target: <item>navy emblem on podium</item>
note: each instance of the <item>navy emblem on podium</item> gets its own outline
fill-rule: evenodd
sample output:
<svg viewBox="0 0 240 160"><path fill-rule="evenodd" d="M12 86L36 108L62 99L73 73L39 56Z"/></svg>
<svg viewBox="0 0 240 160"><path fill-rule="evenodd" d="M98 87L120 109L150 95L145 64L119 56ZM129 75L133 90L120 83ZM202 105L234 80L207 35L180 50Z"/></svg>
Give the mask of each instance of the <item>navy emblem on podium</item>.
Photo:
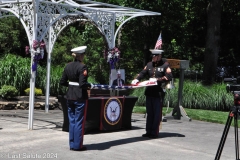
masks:
<svg viewBox="0 0 240 160"><path fill-rule="evenodd" d="M120 120L122 116L122 105L119 99L117 98L110 98L106 103L104 109L104 118L106 122L110 125L114 125L118 123Z"/></svg>

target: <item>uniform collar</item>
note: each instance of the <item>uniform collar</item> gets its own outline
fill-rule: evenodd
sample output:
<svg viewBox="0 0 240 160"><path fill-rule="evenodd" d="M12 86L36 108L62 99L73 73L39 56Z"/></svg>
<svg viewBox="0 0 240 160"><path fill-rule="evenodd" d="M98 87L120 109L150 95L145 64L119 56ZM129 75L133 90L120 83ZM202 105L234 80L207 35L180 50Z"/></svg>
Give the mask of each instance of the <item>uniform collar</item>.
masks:
<svg viewBox="0 0 240 160"><path fill-rule="evenodd" d="M162 58L160 61L152 62L154 68L155 65L158 66L162 64L163 64Z"/></svg>
<svg viewBox="0 0 240 160"><path fill-rule="evenodd" d="M83 61L76 59L75 60L74 58L74 62L78 62L76 61L81 62Z"/></svg>

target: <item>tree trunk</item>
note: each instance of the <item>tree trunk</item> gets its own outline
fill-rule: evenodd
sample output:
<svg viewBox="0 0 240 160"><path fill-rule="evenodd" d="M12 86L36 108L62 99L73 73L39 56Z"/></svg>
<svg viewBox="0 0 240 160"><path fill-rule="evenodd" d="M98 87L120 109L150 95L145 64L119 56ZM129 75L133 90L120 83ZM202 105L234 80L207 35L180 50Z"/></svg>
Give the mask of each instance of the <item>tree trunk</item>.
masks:
<svg viewBox="0 0 240 160"><path fill-rule="evenodd" d="M221 0L210 0L210 2L208 6L207 11L208 19L207 17L208 22L207 31L206 43L204 59L203 79L203 83L209 85L210 85L214 82L215 78L216 71L217 65L218 57L220 46L220 31L221 11Z"/></svg>

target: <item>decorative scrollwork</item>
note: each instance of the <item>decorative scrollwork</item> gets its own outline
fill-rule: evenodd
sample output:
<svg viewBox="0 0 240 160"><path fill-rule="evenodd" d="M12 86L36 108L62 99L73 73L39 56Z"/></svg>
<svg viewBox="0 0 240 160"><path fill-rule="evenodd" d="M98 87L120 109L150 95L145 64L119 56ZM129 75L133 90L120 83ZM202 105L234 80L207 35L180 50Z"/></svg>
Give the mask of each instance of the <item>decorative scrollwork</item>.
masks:
<svg viewBox="0 0 240 160"><path fill-rule="evenodd" d="M88 10L86 10L88 14L85 15L96 24L105 36L106 39L108 43L109 48L114 46L113 42L114 34L114 25L115 27L114 14L112 13L105 12L103 11L99 11L87 9Z"/></svg>

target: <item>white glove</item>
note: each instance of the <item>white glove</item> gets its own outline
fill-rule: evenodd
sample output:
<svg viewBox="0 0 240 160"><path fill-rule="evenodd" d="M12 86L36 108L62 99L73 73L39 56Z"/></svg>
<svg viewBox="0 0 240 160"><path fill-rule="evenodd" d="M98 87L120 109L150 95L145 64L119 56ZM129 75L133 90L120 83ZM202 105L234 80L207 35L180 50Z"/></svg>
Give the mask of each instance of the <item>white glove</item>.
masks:
<svg viewBox="0 0 240 160"><path fill-rule="evenodd" d="M171 69L169 67L166 69L166 73L171 73Z"/></svg>
<svg viewBox="0 0 240 160"><path fill-rule="evenodd" d="M139 81L138 79L134 79L131 83L132 85L136 85Z"/></svg>
<svg viewBox="0 0 240 160"><path fill-rule="evenodd" d="M150 78L149 81L152 82L157 82L157 78Z"/></svg>

